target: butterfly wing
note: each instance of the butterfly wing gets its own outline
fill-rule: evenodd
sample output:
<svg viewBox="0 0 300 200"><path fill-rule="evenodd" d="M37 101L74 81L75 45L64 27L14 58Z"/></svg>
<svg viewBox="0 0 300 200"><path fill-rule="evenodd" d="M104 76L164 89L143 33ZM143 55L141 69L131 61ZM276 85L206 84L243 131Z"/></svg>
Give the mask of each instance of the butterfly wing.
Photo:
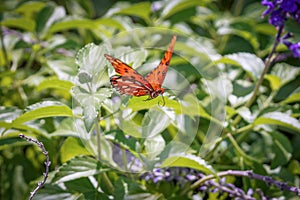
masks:
<svg viewBox="0 0 300 200"><path fill-rule="evenodd" d="M128 76L112 76L110 79L111 85L121 94L125 94L135 96L141 96L148 95L150 94L150 90L142 83L132 79Z"/></svg>
<svg viewBox="0 0 300 200"><path fill-rule="evenodd" d="M176 36L174 35L168 48L164 55L164 56L159 65L146 76L146 80L150 83L153 89L156 90L161 89L161 86L165 78L170 62L173 52L174 47L176 40Z"/></svg>
<svg viewBox="0 0 300 200"><path fill-rule="evenodd" d="M115 70L120 76L115 75L110 78L110 81L113 87L122 94L124 94L136 96L140 96L149 95L153 90L153 89L150 83L141 75L135 70L120 60L109 55L105 54L105 58L111 63Z"/></svg>

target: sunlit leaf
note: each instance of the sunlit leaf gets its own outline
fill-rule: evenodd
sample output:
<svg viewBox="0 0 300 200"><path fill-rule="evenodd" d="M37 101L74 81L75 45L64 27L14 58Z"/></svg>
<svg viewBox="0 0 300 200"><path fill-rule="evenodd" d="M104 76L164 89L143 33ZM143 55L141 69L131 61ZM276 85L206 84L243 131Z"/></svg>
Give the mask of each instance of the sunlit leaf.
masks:
<svg viewBox="0 0 300 200"><path fill-rule="evenodd" d="M66 182L72 180L74 180L79 178L91 176L100 173L104 171L106 171L106 169L102 169L101 170L99 161L93 158L85 156L79 156L81 157L76 157L72 159L63 165L58 169L58 171L53 179L54 182L59 183Z"/></svg>
<svg viewBox="0 0 300 200"><path fill-rule="evenodd" d="M213 97L217 97L225 103L230 94L232 94L233 90L233 87L231 81L227 79L227 78L223 76L219 76L213 80L205 80L203 81L206 86L205 88L208 94Z"/></svg>
<svg viewBox="0 0 300 200"><path fill-rule="evenodd" d="M56 21L65 17L66 13L64 7L60 6L54 6L49 4L45 7L38 13L36 19L37 17L36 24L37 22L36 28L36 32L39 33L46 33L51 25Z"/></svg>
<svg viewBox="0 0 300 200"><path fill-rule="evenodd" d="M130 15L139 17L143 19L147 22L150 22L149 16L150 16L151 9L151 5L150 2L140 2L142 3L137 3L129 6L126 8L120 9L114 14Z"/></svg>
<svg viewBox="0 0 300 200"><path fill-rule="evenodd" d="M46 6L46 3L44 2L33 1L30 1L22 3L19 7L15 9L16 12L24 14L25 17L28 18L32 18L36 11L37 12L39 11Z"/></svg>
<svg viewBox="0 0 300 200"><path fill-rule="evenodd" d="M286 99L281 102L282 103L287 104L291 103L300 102L300 93L296 93L292 94L286 98Z"/></svg>
<svg viewBox="0 0 300 200"><path fill-rule="evenodd" d="M112 92L111 89L107 88L100 88L98 91L94 92L90 92L85 90L85 89L78 86L74 86L72 89L72 95L80 104L83 109L84 120L87 131L89 132L94 124L97 117L97 110L100 109L101 105L104 101L106 98L110 97Z"/></svg>
<svg viewBox="0 0 300 200"><path fill-rule="evenodd" d="M90 154L84 146L79 138L69 137L63 142L60 149L60 153L61 157L60 158L62 163L63 163L78 155L90 155Z"/></svg>
<svg viewBox="0 0 300 200"><path fill-rule="evenodd" d="M279 77L275 75L268 74L264 76L266 77L265 78L268 80L273 91L277 91L281 86L281 81L280 77Z"/></svg>
<svg viewBox="0 0 300 200"><path fill-rule="evenodd" d="M276 64L272 69L271 74L280 78L280 86L282 86L287 83L295 79L300 73L300 68L289 65L285 63L279 63L281 64Z"/></svg>
<svg viewBox="0 0 300 200"><path fill-rule="evenodd" d="M253 54L247 53L235 53L237 54L232 54L225 56L228 58L233 60L240 66L255 80L259 78L262 72L264 67L264 63L260 58Z"/></svg>
<svg viewBox="0 0 300 200"><path fill-rule="evenodd" d="M175 14L188 8L199 6L205 4L205 1L201 1L187 0L174 0L169 2L168 2L163 10L161 15L163 18L167 18Z"/></svg>
<svg viewBox="0 0 300 200"><path fill-rule="evenodd" d="M166 145L164 140L162 136L161 135L157 135L153 137L147 137L147 138L144 144L147 155L146 154L147 159L154 160L156 156L160 154L163 150L165 146Z"/></svg>
<svg viewBox="0 0 300 200"><path fill-rule="evenodd" d="M6 19L1 21L1 25L4 26L13 28L17 28L28 31L33 32L36 26L36 22L30 19L22 18L9 18L11 19Z"/></svg>
<svg viewBox="0 0 300 200"><path fill-rule="evenodd" d="M61 21L57 22L50 27L49 30L50 33L60 32L61 31L73 29L88 29L93 30L97 29L101 30L102 29L101 26L112 26L121 30L123 30L125 29L122 24L117 21L117 20L110 18L102 18L95 20L86 19L80 18L68 18Z"/></svg>
<svg viewBox="0 0 300 200"><path fill-rule="evenodd" d="M269 112L271 113L267 113L262 116L261 116L254 120L254 125L267 124L271 124L278 125L295 130L299 133L300 133L300 125L299 121L289 115L285 113L277 112Z"/></svg>
<svg viewBox="0 0 300 200"><path fill-rule="evenodd" d="M35 104L30 107L30 110L25 113L17 118L12 122L15 124L20 124L25 122L42 118L51 117L57 117L62 116L69 117L73 116L72 111L70 108L64 105L51 105L47 106L42 104Z"/></svg>
<svg viewBox="0 0 300 200"><path fill-rule="evenodd" d="M150 138L158 134L164 130L170 123L170 119L169 118L165 113L158 109L150 109L146 114L143 119L142 126L142 131L143 137L148 137Z"/></svg>
<svg viewBox="0 0 300 200"><path fill-rule="evenodd" d="M173 156L168 158L162 163L161 167L186 167L196 169L208 174L214 174L215 172L211 165L210 165L204 160L199 157L192 155L179 155L177 156Z"/></svg>
<svg viewBox="0 0 300 200"><path fill-rule="evenodd" d="M84 72L85 73L92 77L92 81L91 90L96 91L98 87L102 86L108 83L109 79L107 73L107 67L106 69L107 63L104 54L108 52L104 45L100 46L98 46L92 43L86 45L86 46L79 50L76 56L76 64L79 65L79 69L80 73Z"/></svg>
<svg viewBox="0 0 300 200"><path fill-rule="evenodd" d="M74 84L68 81L62 80L55 78L48 78L50 79L46 79L41 82L36 89L37 91L41 91L42 90L51 88L56 89L63 90L69 92L71 88Z"/></svg>

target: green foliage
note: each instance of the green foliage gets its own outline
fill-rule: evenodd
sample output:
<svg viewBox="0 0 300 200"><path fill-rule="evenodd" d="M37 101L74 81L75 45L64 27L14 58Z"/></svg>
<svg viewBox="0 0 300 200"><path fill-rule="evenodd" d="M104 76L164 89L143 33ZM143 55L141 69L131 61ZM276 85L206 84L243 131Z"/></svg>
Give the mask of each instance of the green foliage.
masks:
<svg viewBox="0 0 300 200"><path fill-rule="evenodd" d="M179 0L133 2L129 1L113 1L101 2L81 0L61 2L55 1L16 1L6 1L1 5L0 80L0 178L0 199L26 199L42 176L44 156L36 147L18 138L20 133L40 140L49 152L51 163L49 177L43 189L38 192L34 199L192 199L192 182L182 185L166 182L154 183L140 177L141 173L158 168L180 167L195 169L207 175L214 175L221 170L251 170L262 175L278 177L292 185L299 183L300 149L300 127L299 116L300 89L299 79L300 75L299 60L291 58L272 64L259 88L258 93L253 92L265 68L265 59L271 49L277 31L260 17L263 9L259 1L239 2ZM147 74L158 65L174 33L177 37L173 57L163 87L167 89L164 94L165 106L161 96L150 100L145 97L131 97L119 94L110 86L109 77L115 74L115 70L103 55L109 54L123 61L143 75ZM264 186L261 182L237 177L232 183L243 189L259 188L274 198L294 198L293 194ZM220 198L219 193L195 193L199 196L193 198ZM300 37L295 26L286 27L296 33L294 39ZM288 52L284 46L278 46L277 51L283 53ZM188 190L188 194L181 194L183 188ZM254 101L249 103L254 94Z"/></svg>

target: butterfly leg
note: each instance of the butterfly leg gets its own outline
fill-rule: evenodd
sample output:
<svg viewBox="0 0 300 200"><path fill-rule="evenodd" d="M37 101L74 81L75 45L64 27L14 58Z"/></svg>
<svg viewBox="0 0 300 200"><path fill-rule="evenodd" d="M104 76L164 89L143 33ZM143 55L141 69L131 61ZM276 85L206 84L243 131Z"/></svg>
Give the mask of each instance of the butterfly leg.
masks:
<svg viewBox="0 0 300 200"><path fill-rule="evenodd" d="M161 106L160 103L161 101L158 102L158 105L162 107L165 106L165 100L163 94L162 96L163 104Z"/></svg>

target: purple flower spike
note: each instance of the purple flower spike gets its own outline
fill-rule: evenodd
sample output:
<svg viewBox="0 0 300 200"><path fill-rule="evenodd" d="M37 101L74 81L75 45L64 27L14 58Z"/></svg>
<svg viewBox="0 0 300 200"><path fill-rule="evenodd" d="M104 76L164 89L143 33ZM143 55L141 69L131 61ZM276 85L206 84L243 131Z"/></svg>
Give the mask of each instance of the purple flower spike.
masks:
<svg viewBox="0 0 300 200"><path fill-rule="evenodd" d="M289 46L289 48L292 52L294 57L299 58L300 58L300 43L299 42L294 44L293 44Z"/></svg>
<svg viewBox="0 0 300 200"><path fill-rule="evenodd" d="M286 19L285 15L287 14L281 10L277 10L271 13L271 17L269 19L269 23L276 27L283 26Z"/></svg>
<svg viewBox="0 0 300 200"><path fill-rule="evenodd" d="M286 21L290 18L294 19L295 20L299 23L300 23L300 0L275 0L271 1L267 0L262 0L262 5L267 6L267 9L264 11L263 16L269 15L270 16L268 21L272 25L278 28L279 28L279 30L277 34L277 39L278 43L279 41L286 45L293 54L293 57L300 58L300 43L293 43L286 40L291 37L293 35L292 33L288 33L281 37L282 32Z"/></svg>
<svg viewBox="0 0 300 200"><path fill-rule="evenodd" d="M292 13L296 11L298 8L297 4L295 0L283 0L281 4L281 7L284 11Z"/></svg>
<svg viewBox="0 0 300 200"><path fill-rule="evenodd" d="M263 16L265 16L272 12L273 11L275 6L273 2L269 2L268 0L262 0L262 5L269 7L264 11Z"/></svg>

